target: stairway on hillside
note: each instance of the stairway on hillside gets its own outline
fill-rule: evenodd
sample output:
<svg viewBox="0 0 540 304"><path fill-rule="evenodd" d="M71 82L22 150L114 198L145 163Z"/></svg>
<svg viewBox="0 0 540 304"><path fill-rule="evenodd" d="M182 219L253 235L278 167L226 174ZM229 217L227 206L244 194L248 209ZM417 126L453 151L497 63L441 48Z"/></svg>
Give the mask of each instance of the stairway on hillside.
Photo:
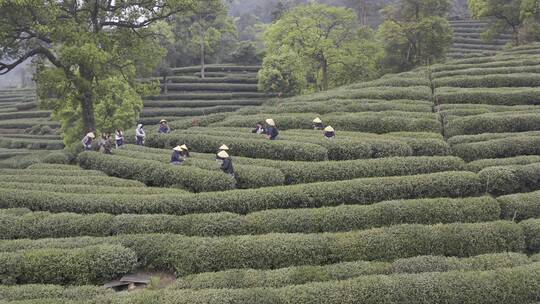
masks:
<svg viewBox="0 0 540 304"><path fill-rule="evenodd" d="M453 58L463 58L487 55L492 55L503 48L507 43L511 42L512 36L510 33L502 34L494 40L486 42L481 37L481 33L485 31L485 27L487 26L489 21L481 20L454 20L450 22L454 32L453 44L449 50L448 57Z"/></svg>
<svg viewBox="0 0 540 304"><path fill-rule="evenodd" d="M271 96L257 91L257 73L261 66L210 65L206 67L205 78L200 78L200 66L173 68L174 75L167 78L166 82L161 80L162 91L160 95L147 98L144 102L144 108L141 114L141 122L147 124L155 124L161 119L172 120L187 116L197 116L223 112L232 112L243 106L260 105Z"/></svg>

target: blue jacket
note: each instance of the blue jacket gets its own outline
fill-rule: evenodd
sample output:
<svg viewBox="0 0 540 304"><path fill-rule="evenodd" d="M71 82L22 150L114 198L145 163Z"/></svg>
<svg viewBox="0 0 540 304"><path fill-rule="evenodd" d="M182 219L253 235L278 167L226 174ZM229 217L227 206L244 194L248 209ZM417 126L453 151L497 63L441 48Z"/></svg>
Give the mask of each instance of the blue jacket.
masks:
<svg viewBox="0 0 540 304"><path fill-rule="evenodd" d="M171 156L171 163L176 162L181 162L183 161L181 157L181 153L177 151L174 151Z"/></svg>
<svg viewBox="0 0 540 304"><path fill-rule="evenodd" d="M166 125L161 125L158 131L158 133L168 133L170 132L170 128Z"/></svg>
<svg viewBox="0 0 540 304"><path fill-rule="evenodd" d="M275 140L277 137L279 133L278 129L276 127L270 126L269 126L266 131L266 134L270 136L270 140Z"/></svg>
<svg viewBox="0 0 540 304"><path fill-rule="evenodd" d="M327 138L335 138L335 132L324 132L324 136Z"/></svg>
<svg viewBox="0 0 540 304"><path fill-rule="evenodd" d="M223 158L223 162L221 165L221 170L226 173L230 174L234 174L234 169L232 164L232 160L229 158L225 158L224 160Z"/></svg>

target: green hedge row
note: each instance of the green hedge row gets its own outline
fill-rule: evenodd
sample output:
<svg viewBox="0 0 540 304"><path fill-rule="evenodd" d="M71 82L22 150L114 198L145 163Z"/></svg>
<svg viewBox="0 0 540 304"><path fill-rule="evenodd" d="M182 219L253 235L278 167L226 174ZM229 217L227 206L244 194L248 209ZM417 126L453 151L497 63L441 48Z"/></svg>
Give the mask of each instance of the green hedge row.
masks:
<svg viewBox="0 0 540 304"><path fill-rule="evenodd" d="M367 262L363 261L347 262L322 266L301 266L270 270L241 269L210 273L197 274L179 278L169 289L227 289L250 288L274 288L304 284L312 282L340 281L369 275L407 273L444 272L460 270L461 271L483 271L504 268L516 267L533 263L525 254L515 253L501 253L480 255L468 258L461 258L437 256L420 256L412 258L400 259L393 262Z"/></svg>
<svg viewBox="0 0 540 304"><path fill-rule="evenodd" d="M23 118L27 119L28 118L49 118L51 114L51 111L27 111L29 112L21 111L16 111L18 112L8 113L0 113L0 120L18 119Z"/></svg>
<svg viewBox="0 0 540 304"><path fill-rule="evenodd" d="M441 104L436 107L436 109L439 109L441 114L445 116L455 117L456 116L462 116L477 115L491 113L499 113L506 112L511 115L513 112L517 112L536 111L538 108L532 105L518 106L487 105L485 104Z"/></svg>
<svg viewBox="0 0 540 304"><path fill-rule="evenodd" d="M241 106L224 106L218 105L218 106L195 108L146 108L142 111L140 115L143 119L151 117L176 117L193 116L197 116L216 113L229 112L233 112L241 108Z"/></svg>
<svg viewBox="0 0 540 304"><path fill-rule="evenodd" d="M511 114L511 113L500 115L496 114L487 114L463 117L456 118L449 121L445 130L447 136L463 135L487 133L519 132L540 130L540 113L524 114Z"/></svg>
<svg viewBox="0 0 540 304"><path fill-rule="evenodd" d="M524 73L540 73L540 61L537 65L530 65L507 67L479 68L470 68L459 70L454 70L438 72L433 73L432 75L435 79L439 78L455 76L478 75L490 75L501 74Z"/></svg>
<svg viewBox="0 0 540 304"><path fill-rule="evenodd" d="M444 87L436 90L435 98L436 98L438 104L450 103L454 104L465 103L501 105L535 105L539 103L540 97L540 88L467 88L463 89L459 88L454 88Z"/></svg>
<svg viewBox="0 0 540 304"><path fill-rule="evenodd" d="M353 131L376 133L384 133L404 131L417 132L441 132L441 125L437 120L435 115L431 113L421 113L393 111L385 111L381 112L340 113L327 114L323 115L304 113L287 114L287 113L271 115L280 129L312 129L312 122L313 118L319 116L325 122L332 125L336 130ZM238 127L251 127L258 121L264 121L269 115L238 115L234 116L230 116L223 121L212 124L211 126Z"/></svg>
<svg viewBox="0 0 540 304"><path fill-rule="evenodd" d="M482 159L471 162L467 164L467 169L470 171L478 172L485 168L490 167L498 166L519 165L526 165L534 163L540 163L540 155L529 155L527 156L521 156L505 158L495 159Z"/></svg>
<svg viewBox="0 0 540 304"><path fill-rule="evenodd" d="M19 111L26 111L34 109L37 109L39 105L38 106L38 102L33 101L31 102L27 102L17 103L15 106L18 112Z"/></svg>
<svg viewBox="0 0 540 304"><path fill-rule="evenodd" d="M28 155L32 153L31 151L23 149L4 149L0 148L0 160L5 160L9 158L17 156L21 156Z"/></svg>
<svg viewBox="0 0 540 304"><path fill-rule="evenodd" d="M540 188L540 162L527 165L520 165L506 166L490 167L486 168L479 172L479 176L483 181L486 186L486 191L490 193L498 195L539 190Z"/></svg>
<svg viewBox="0 0 540 304"><path fill-rule="evenodd" d="M520 224L522 226L526 244L527 249L529 253L538 253L540 250L540 219L530 219L525 221Z"/></svg>
<svg viewBox="0 0 540 304"><path fill-rule="evenodd" d="M4 137L0 137L0 147L4 148L13 149L31 149L35 150L38 149L55 150L59 150L64 148L64 144L62 140L35 139L23 139Z"/></svg>
<svg viewBox="0 0 540 304"><path fill-rule="evenodd" d="M18 301L38 299L42 300L47 299L53 299L59 302L62 300L84 300L96 298L97 296L114 295L113 291L96 286L85 285L81 286L74 286L66 287L58 285L28 284L21 285L16 285L12 286L4 285L0 285L0 298L4 301Z"/></svg>
<svg viewBox="0 0 540 304"><path fill-rule="evenodd" d="M32 128L33 126L40 125L46 125L52 128L59 128L60 126L61 125L57 122L53 121L49 121L41 119L14 119L12 120L6 120L0 121L0 128L7 129L23 129Z"/></svg>
<svg viewBox="0 0 540 304"><path fill-rule="evenodd" d="M462 158L467 161L471 161L480 159L497 158L502 158L526 155L540 155L540 137L522 137L514 137L490 140L479 142L459 144L452 146L452 154Z"/></svg>
<svg viewBox="0 0 540 304"><path fill-rule="evenodd" d="M285 184L298 184L322 181L344 180L357 178L410 175L449 171L459 171L465 168L464 162L456 157L389 157L385 158L339 161L306 162L296 161L282 161L262 159L257 159L233 156L235 168L245 165L250 165L260 167L268 167L280 170L285 175ZM116 154L132 157L165 161L169 154L169 150L127 145L124 150L115 151ZM213 162L215 155L211 154L192 153L191 157L186 163L191 164L193 160L204 160Z"/></svg>
<svg viewBox="0 0 540 304"><path fill-rule="evenodd" d="M518 73L514 74L477 75L472 75L444 77L433 80L434 87L457 87L466 88L487 87L491 88L504 87L536 87L540 85L540 75L532 73Z"/></svg>
<svg viewBox="0 0 540 304"><path fill-rule="evenodd" d="M151 186L178 187L186 189L195 192L215 191L231 189L234 187L234 179L224 173L211 171L189 166L176 166L155 161L148 160L134 159L126 157L107 155L95 152L84 152L78 155L78 161L81 167L88 169L93 169L102 171L111 176L137 180Z"/></svg>
<svg viewBox="0 0 540 304"><path fill-rule="evenodd" d="M471 50L472 51L477 51L476 50L484 52L485 51L496 51L501 49L502 47L499 45L486 44L462 43L458 43L454 41L453 45L452 43L452 48L463 49Z"/></svg>
<svg viewBox="0 0 540 304"><path fill-rule="evenodd" d="M62 284L80 284L103 283L132 271L138 259L133 250L117 245L101 245L89 247L70 249L56 249L52 248L0 253L0 283L7 284L43 283Z"/></svg>
<svg viewBox="0 0 540 304"><path fill-rule="evenodd" d="M511 220L524 220L532 218L540 218L540 206L538 203L540 200L540 191L525 193L521 193L497 197L497 201L499 202L501 210L501 218Z"/></svg>
<svg viewBox="0 0 540 304"><path fill-rule="evenodd" d="M144 107L168 108L172 108L176 107L181 108L199 108L203 107L224 106L259 106L266 101L263 99L249 99L245 100L241 99L242 100L194 100L184 101L154 100L148 100L144 101Z"/></svg>
<svg viewBox="0 0 540 304"><path fill-rule="evenodd" d="M232 92L257 92L257 84L246 84L224 83L171 83L166 84L168 91L209 91ZM162 87L166 86L162 83Z"/></svg>
<svg viewBox="0 0 540 304"><path fill-rule="evenodd" d="M174 94L172 93L166 95L152 96L146 98L152 100L231 100L236 99L259 98L268 98L273 96L265 93L247 92L240 92L238 93L186 93L182 94L178 93Z"/></svg>
<svg viewBox="0 0 540 304"><path fill-rule="evenodd" d="M250 84L257 84L257 80L256 77L250 77L249 75L245 76L241 75L233 75L235 76L217 77L211 77L203 78L191 76L173 76L167 77L167 81L173 83L236 83L241 84L239 83ZM160 78L156 78L156 80L162 80L161 76Z"/></svg>
<svg viewBox="0 0 540 304"><path fill-rule="evenodd" d="M426 77L422 77L412 78L404 77L398 74L393 77L388 77L379 79L372 81L363 82L355 83L346 87L350 89L355 89L373 87L382 87L386 86L391 87L400 87L423 86L430 86L430 80Z"/></svg>
<svg viewBox="0 0 540 304"><path fill-rule="evenodd" d="M333 160L342 160L374 158L397 156L407 156L412 155L412 149L404 140L386 139L384 137L368 136L359 139L342 137L342 136L333 140L329 140L323 137L321 131L309 131L292 132L281 132L280 142L308 143L318 145L324 147L328 152L328 159ZM256 134L252 134L249 129L216 129L195 128L182 131L182 134L186 134L208 136L218 136L224 138L236 137L262 141L268 141L265 137Z"/></svg>
<svg viewBox="0 0 540 304"><path fill-rule="evenodd" d="M83 169L79 167L74 165L62 164L39 163L38 163L30 166L26 169L39 170L63 170L68 171L77 170L81 170Z"/></svg>
<svg viewBox="0 0 540 304"><path fill-rule="evenodd" d="M401 100L395 100L391 101L363 99L364 100L334 100L330 102L326 101L322 102L306 102L272 103L267 103L263 106L255 107L245 107L237 111L238 114L243 115L266 114L295 113L308 113L312 112L320 114L325 114L337 112L345 112L349 113L362 112L400 111L409 112L432 112L432 103L425 101Z"/></svg>
<svg viewBox="0 0 540 304"><path fill-rule="evenodd" d="M251 66L229 65L219 65L205 65L205 71L210 72L258 72L261 67L259 66ZM200 66L189 66L191 67L186 67L172 68L175 74L183 73L187 73L200 72L201 68Z"/></svg>
<svg viewBox="0 0 540 304"><path fill-rule="evenodd" d="M201 238L169 234L138 234L99 238L82 238L0 241L0 250L12 252L25 249L54 248L69 248L103 244L121 245L134 251L139 258L140 266L147 269L174 271L180 275L240 268L271 269L302 265L322 265L347 261L366 260L391 260L422 255L437 255L467 257L481 254L511 251L520 252L525 248L524 235L522 225L510 222L498 221L494 222L466 224L412 225L402 225L349 232L314 234L275 234Z"/></svg>
<svg viewBox="0 0 540 304"><path fill-rule="evenodd" d="M502 57L479 58L467 60L457 61L452 64L447 64L436 66L432 66L431 69L434 72L448 71L469 69L474 68L495 68L508 67L525 66L540 65L540 56L509 56L504 58Z"/></svg>
<svg viewBox="0 0 540 304"><path fill-rule="evenodd" d="M106 176L62 176L60 175L52 177L47 175L39 174L33 175L0 175L0 182L34 183L56 184L61 185L69 184L76 185L110 186L123 187L141 187L145 185L137 181L110 177Z"/></svg>
<svg viewBox="0 0 540 304"><path fill-rule="evenodd" d="M90 193L97 194L141 194L145 195L160 194L187 194L187 191L175 188L145 187L126 186L92 185L70 184L59 184L37 183L0 182L0 186L6 189L13 189L52 192L67 193L86 194Z"/></svg>
<svg viewBox="0 0 540 304"><path fill-rule="evenodd" d="M540 136L540 131L529 131L527 132L520 132L498 133L488 133L473 135L465 135L455 136L448 139L448 142L452 145L480 142L499 139L503 139L523 137L535 137Z"/></svg>
<svg viewBox="0 0 540 304"><path fill-rule="evenodd" d="M335 89L324 92L300 96L292 97L283 101L299 102L314 101L323 101L333 99L373 99L396 100L400 99L421 100L431 100L432 91L429 86L397 87L377 87L357 89L352 90L345 87Z"/></svg>
<svg viewBox="0 0 540 304"><path fill-rule="evenodd" d="M386 200L443 197L463 197L480 195L486 190L477 174L470 172L444 172L422 175L358 179L287 186L268 187L256 189L236 190L220 192L178 195L153 195L149 196L133 195L124 195L90 194L83 196L75 194L66 194L38 191L19 191L0 188L0 208L17 208L24 207L39 211L87 213L97 213L102 212L114 214L129 213L163 213L180 215L194 213L208 213L226 211L243 214L267 209L319 207L346 204L369 204Z"/></svg>
<svg viewBox="0 0 540 304"><path fill-rule="evenodd" d="M225 143L236 155L255 158L262 158L284 160L322 161L328 159L328 151L324 147L314 144L289 141L275 141L245 138L232 137L212 136L196 134L185 134L182 132L175 132L171 133L158 135L154 134L147 136L146 145L153 147L164 148L174 147L178 144L186 144L193 151L208 153L216 153L218 147Z"/></svg>
<svg viewBox="0 0 540 304"><path fill-rule="evenodd" d="M285 177L282 171L277 169L264 166L260 166L236 164L236 161L234 165L235 173L236 187L244 189L265 187L281 185L285 184ZM145 153L134 150L117 150L113 153L116 155L127 157L134 159L145 159L168 163L170 160L170 151L166 150L162 150L158 153ZM182 166L191 166L212 171L220 171L220 167L215 160L215 155L211 155L212 159L195 158L191 157L185 160Z"/></svg>
<svg viewBox="0 0 540 304"><path fill-rule="evenodd" d="M241 215L226 213L194 214L182 216L166 215L145 215L125 214L121 215L101 214L84 215L69 213L52 214L48 212L38 212L22 213L24 209L16 209L12 212L7 212L13 209L4 209L4 213L0 212L0 239L6 239L89 236L101 236L142 233L172 233L190 236L218 236L275 233L307 233L334 232L365 229L405 223L431 224L459 222L477 222L498 220L500 212L499 204L495 199L487 197L452 199L446 198L394 201L383 202L371 205L346 205L335 207L304 209L282 209L268 210ZM531 211L525 215L519 214L524 219L540 215L540 212ZM513 210L513 205L505 204L505 210Z"/></svg>
<svg viewBox="0 0 540 304"><path fill-rule="evenodd" d="M26 175L34 176L45 175L53 177L56 176L105 176L104 172L93 170L77 170L78 167L72 166L76 169L74 170L58 169L54 168L46 169L41 169L37 170L27 169L22 170L20 169L0 169L0 175L6 175L28 176Z"/></svg>

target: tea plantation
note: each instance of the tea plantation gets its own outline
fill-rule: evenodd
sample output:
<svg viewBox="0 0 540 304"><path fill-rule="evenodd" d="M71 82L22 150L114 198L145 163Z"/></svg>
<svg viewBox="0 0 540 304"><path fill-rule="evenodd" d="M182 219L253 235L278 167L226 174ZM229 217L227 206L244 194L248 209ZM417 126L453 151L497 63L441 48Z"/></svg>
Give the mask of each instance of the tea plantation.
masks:
<svg viewBox="0 0 540 304"><path fill-rule="evenodd" d="M539 303L540 290L540 45L533 44L485 56L463 59L309 95L287 98L272 98L256 91L256 67L211 66L205 79L197 78L197 68L181 68L162 82L163 94L146 99L140 121L152 125L166 117L173 132L158 135L154 126L148 126L145 147L129 144L110 155L97 152L81 152L76 159L62 151L30 151L63 148L47 112L36 110L34 98L28 91L1 92L0 119L1 146L0 209L0 303L329 303ZM173 274L177 280L165 287L121 294L100 286L129 273L147 272ZM256 122L273 117L281 133L274 142L251 132ZM229 146L236 173L235 178L220 171L214 155L222 144ZM169 164L172 147L186 143L192 155L180 167ZM336 129L336 139L327 139L311 126L315 116ZM128 141L133 141L133 130L128 131Z"/></svg>
<svg viewBox="0 0 540 304"><path fill-rule="evenodd" d="M500 34L490 39L483 39L482 33L486 31L486 27L496 21L487 19L477 20L463 19L465 20L454 20L450 21L454 34L453 44L449 51L448 56L452 58L463 58L494 55L498 51L504 48L504 46L512 41L512 33L506 33Z"/></svg>

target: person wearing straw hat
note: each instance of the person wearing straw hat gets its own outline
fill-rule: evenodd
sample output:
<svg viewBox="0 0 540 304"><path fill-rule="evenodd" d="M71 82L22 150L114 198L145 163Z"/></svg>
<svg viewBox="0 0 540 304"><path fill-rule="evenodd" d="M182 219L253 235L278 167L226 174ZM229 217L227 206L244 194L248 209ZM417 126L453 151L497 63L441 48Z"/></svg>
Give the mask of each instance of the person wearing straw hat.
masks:
<svg viewBox="0 0 540 304"><path fill-rule="evenodd" d="M331 126L327 126L324 130L324 137L328 139L332 139L335 138L335 130Z"/></svg>
<svg viewBox="0 0 540 304"><path fill-rule="evenodd" d="M267 138L271 140L275 140L277 137L279 133L279 132L273 119L269 118L270 119L266 119L267 129L266 127L266 132Z"/></svg>
<svg viewBox="0 0 540 304"><path fill-rule="evenodd" d="M233 177L234 177L234 170L232 162L232 160L227 152L222 150L217 154L217 158L221 163L220 168L223 172L228 174Z"/></svg>
<svg viewBox="0 0 540 304"><path fill-rule="evenodd" d="M219 152L226 151L224 152L229 151L229 147L227 145L223 144L218 148L218 152L216 155L216 161L220 162L221 160L218 155L219 153Z"/></svg>
<svg viewBox="0 0 540 304"><path fill-rule="evenodd" d="M160 134L164 134L172 132L171 131L170 126L169 128L167 121L165 119L161 119L163 120L160 120L160 126L158 130L159 135Z"/></svg>
<svg viewBox="0 0 540 304"><path fill-rule="evenodd" d="M185 144L184 144L179 147L183 150L181 150L181 155L183 158L187 158L191 156L190 155L188 148Z"/></svg>
<svg viewBox="0 0 540 304"><path fill-rule="evenodd" d="M145 136L146 136L145 132L143 129L143 124L138 124L136 130L136 144L142 146L144 145Z"/></svg>
<svg viewBox="0 0 540 304"><path fill-rule="evenodd" d="M181 146L177 146L173 148L173 152L171 156L171 164L176 165L181 165L183 161L183 159L181 155L182 150Z"/></svg>
<svg viewBox="0 0 540 304"><path fill-rule="evenodd" d="M251 131L253 132L251 133L260 134L264 134L266 133L262 122L258 122L256 125L255 129Z"/></svg>
<svg viewBox="0 0 540 304"><path fill-rule="evenodd" d="M93 132L90 132L86 134L86 136L82 139L82 143L84 147L84 148L86 151L90 151L92 148L92 143L95 136Z"/></svg>
<svg viewBox="0 0 540 304"><path fill-rule="evenodd" d="M324 125L322 121L319 117L317 117L311 122L313 123L312 126L314 130L322 130L324 129Z"/></svg>

